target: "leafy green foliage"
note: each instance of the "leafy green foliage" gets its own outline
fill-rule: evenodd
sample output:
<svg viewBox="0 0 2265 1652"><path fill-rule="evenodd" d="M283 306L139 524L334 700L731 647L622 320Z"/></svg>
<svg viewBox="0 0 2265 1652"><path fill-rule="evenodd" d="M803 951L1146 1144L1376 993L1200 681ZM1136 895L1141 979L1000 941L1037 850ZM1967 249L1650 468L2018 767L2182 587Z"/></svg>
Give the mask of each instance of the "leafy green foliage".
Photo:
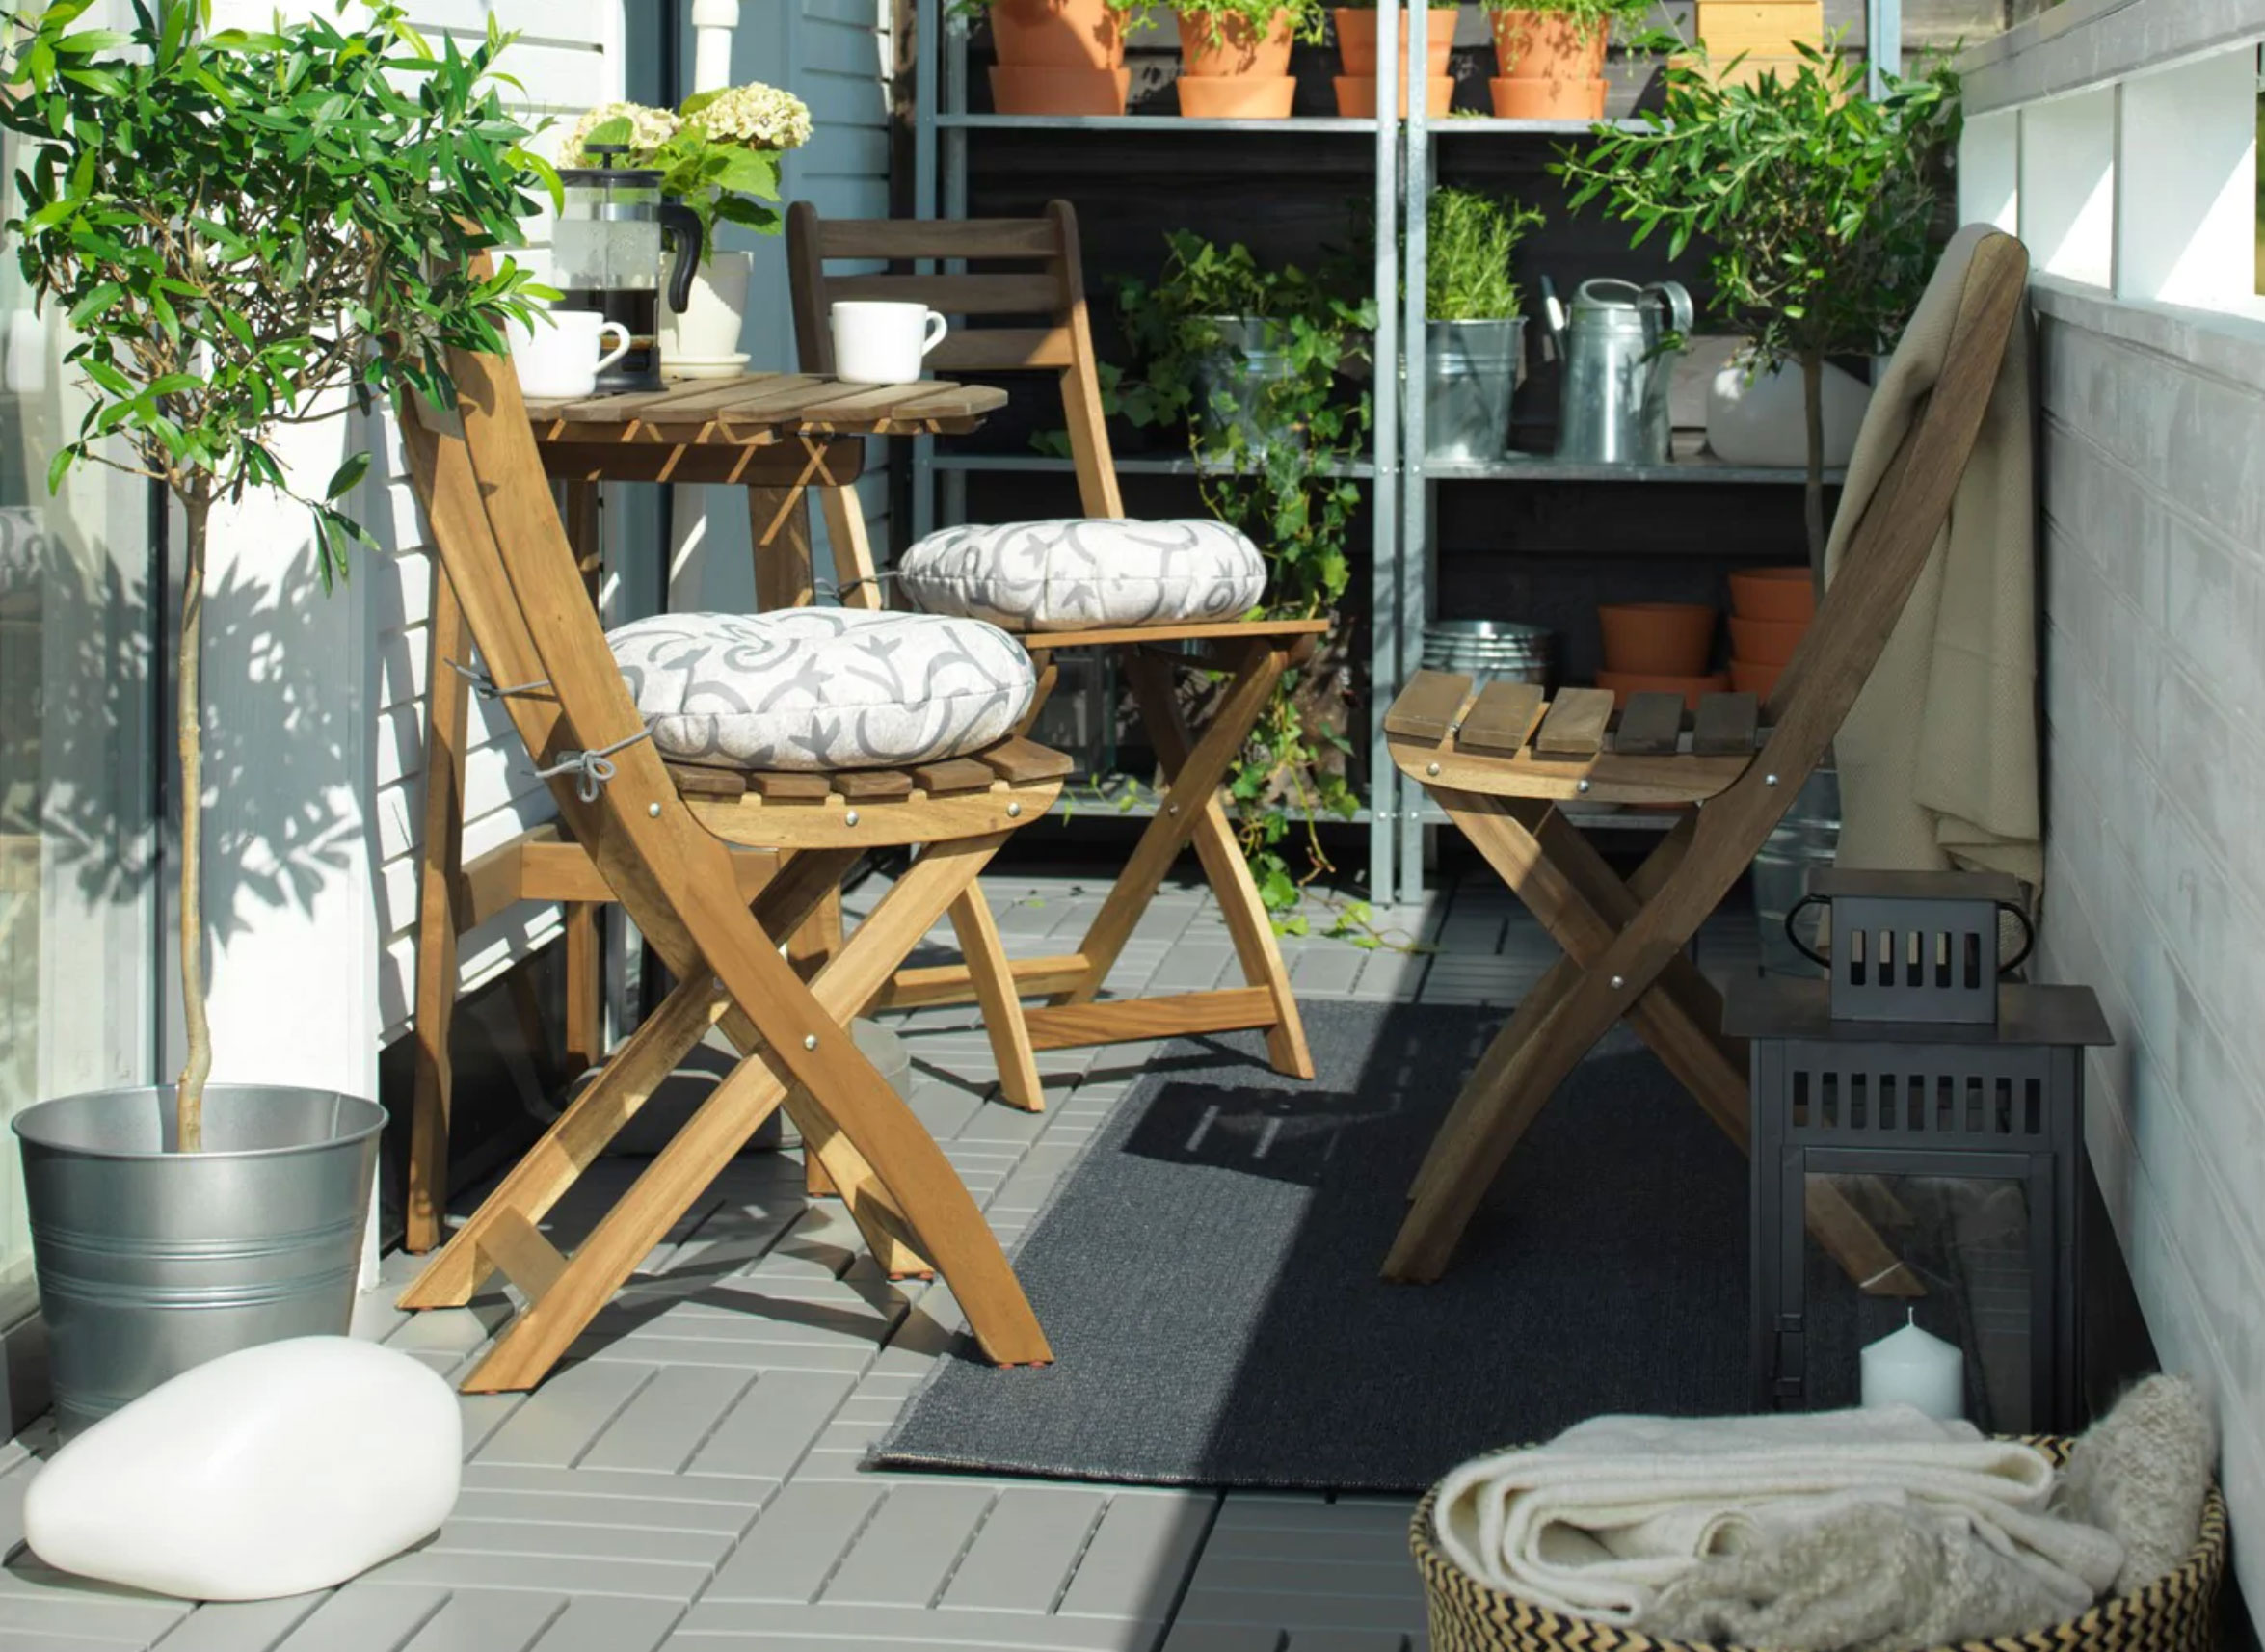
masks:
<svg viewBox="0 0 2265 1652"><path fill-rule="evenodd" d="M1280 617L1333 614L1350 583L1349 539L1364 494L1346 472L1362 449L1372 421L1369 397L1348 390L1344 370L1367 359L1376 320L1373 300L1357 293L1350 269L1266 268L1240 243L1220 246L1185 231L1173 233L1165 271L1158 283L1120 281L1117 305L1138 369L1110 377L1107 401L1138 426L1186 425L1208 509L1249 534L1270 560L1271 611ZM1263 898L1285 928L1306 922L1292 916L1311 881L1331 868L1316 829L1320 817L1350 819L1358 806L1346 776L1351 676L1342 635L1333 633L1310 663L1287 675L1229 778L1239 835ZM1254 421L1223 384L1252 370L1221 324L1240 318L1264 322L1269 370L1254 375ZM1347 929L1343 912L1333 932L1367 934L1364 918Z"/></svg>
<svg viewBox="0 0 2265 1652"><path fill-rule="evenodd" d="M1506 319L1522 314L1521 294L1510 274L1517 243L1545 222L1542 212L1482 191L1443 187L1432 192L1426 215L1427 266L1426 313L1433 320Z"/></svg>
<svg viewBox="0 0 2265 1652"><path fill-rule="evenodd" d="M1586 155L1567 151L1553 171L1574 184L1573 207L1600 200L1611 215L1634 226L1633 246L1665 229L1671 257L1699 236L1714 242L1715 316L1754 338L1756 371L1798 360L1804 370L1810 402L1810 537L1813 561L1823 556L1821 426L1816 380L1826 355L1875 355L1892 347L1932 272L1946 156L1955 148L1961 123L1957 77L1945 67L1909 81L1890 78L1886 95L1876 102L1865 95L1865 67L1837 50L1798 45L1801 61L1790 76L1769 70L1745 86L1718 82L1697 65L1669 65L1663 105L1634 130L1602 129Z"/></svg>
<svg viewBox="0 0 2265 1652"><path fill-rule="evenodd" d="M1278 14L1289 13L1293 37L1317 44L1324 37L1327 13L1321 0L1156 0L1163 9L1205 27L1212 45L1224 41L1226 25L1236 19L1262 36L1270 31Z"/></svg>
<svg viewBox="0 0 2265 1652"><path fill-rule="evenodd" d="M491 67L505 39L496 33L467 55L450 39L436 55L395 5L377 6L366 27L347 34L320 17L277 33L201 33L210 0L135 0L132 34L74 27L93 0L58 0L33 15L6 14L22 32L8 74L25 89L0 115L26 147L13 234L24 275L41 304L62 306L79 338L65 358L84 375L91 401L77 437L54 457L50 486L115 434L187 504L237 498L252 485L290 490L266 436L337 388L451 396L442 358L448 346L501 350L500 326L536 308L526 274L513 266L475 280L473 256L520 240L516 218L534 212L546 168L520 147L528 132L504 113ZM350 465L321 496L305 499L318 525L325 579L345 572L347 546L368 537L337 505L360 474Z"/></svg>
<svg viewBox="0 0 2265 1652"><path fill-rule="evenodd" d="M1568 17L1577 29L1585 33L1591 27L1627 26L1648 15L1653 9L1653 0L1483 0L1489 12L1521 11Z"/></svg>
<svg viewBox="0 0 2265 1652"><path fill-rule="evenodd" d="M20 213L6 225L39 305L62 308L77 337L65 356L89 395L82 426L49 466L52 490L75 465L92 459L165 483L180 504L187 531L176 664L181 812L179 949L187 1052L175 1097L182 1148L200 1147L202 1088L212 1061L201 961L201 626L210 509L259 486L294 496L312 514L324 585L346 573L351 545L373 543L342 505L369 469L366 452L347 459L317 496L299 495L270 444L276 426L326 416L324 399L352 388L361 399L416 391L452 406L446 350L502 351L504 323L530 316L542 292L514 265L476 275L477 256L520 242L517 220L538 209L533 190L557 179L520 146L528 132L504 113L492 66L506 38L494 31L467 55L452 38L436 54L395 4L371 4L365 25L348 32L319 17L274 30L209 33L210 0L134 0L131 33L78 27L93 0L56 0L34 11L0 11L12 50L0 123L19 136L26 158L15 181Z"/></svg>
<svg viewBox="0 0 2265 1652"><path fill-rule="evenodd" d="M1104 0L1108 9L1123 14L1123 26L1129 30L1144 22L1154 10L1158 0ZM998 0L947 0L944 9L946 17L971 19L985 14Z"/></svg>

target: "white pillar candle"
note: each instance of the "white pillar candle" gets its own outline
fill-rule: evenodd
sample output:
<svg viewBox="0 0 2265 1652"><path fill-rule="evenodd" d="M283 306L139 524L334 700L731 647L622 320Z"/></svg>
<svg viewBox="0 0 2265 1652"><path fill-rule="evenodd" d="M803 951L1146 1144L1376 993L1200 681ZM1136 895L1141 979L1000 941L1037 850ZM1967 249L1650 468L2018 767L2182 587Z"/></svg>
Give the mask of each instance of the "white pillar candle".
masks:
<svg viewBox="0 0 2265 1652"><path fill-rule="evenodd" d="M1963 1358L1959 1348L1916 1326L1913 1309L1905 1326L1863 1347L1860 1354L1861 1402L1866 1408L1906 1402L1932 1418L1951 1420L1963 1416Z"/></svg>

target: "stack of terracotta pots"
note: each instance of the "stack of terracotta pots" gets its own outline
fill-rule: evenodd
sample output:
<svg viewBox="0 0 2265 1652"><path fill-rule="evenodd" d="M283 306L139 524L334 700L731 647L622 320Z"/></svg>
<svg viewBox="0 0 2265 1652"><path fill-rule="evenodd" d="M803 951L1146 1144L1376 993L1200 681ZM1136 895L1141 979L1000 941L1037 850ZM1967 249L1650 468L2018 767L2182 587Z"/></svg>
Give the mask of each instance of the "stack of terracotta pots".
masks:
<svg viewBox="0 0 2265 1652"><path fill-rule="evenodd" d="M1344 117L1370 119L1375 117L1378 48L1377 12L1372 9L1338 8L1333 13L1343 71L1334 80L1339 114ZM1459 5L1432 5L1426 19L1427 117L1444 119L1451 107L1453 86L1449 63L1459 16ZM1408 11L1399 12L1399 50L1395 61L1405 63L1409 31Z"/></svg>
<svg viewBox="0 0 2265 1652"><path fill-rule="evenodd" d="M1811 572L1805 567L1758 567L1733 572L1728 577L1732 596L1730 677L1734 689L1752 692L1767 699L1814 617L1815 596Z"/></svg>
<svg viewBox="0 0 2265 1652"><path fill-rule="evenodd" d="M1598 611L1606 668L1597 674L1597 686L1613 691L1616 704L1624 707L1630 693L1667 692L1680 694L1694 711L1700 695L1729 687L1727 676L1709 672L1718 610L1703 604L1646 602L1599 606Z"/></svg>
<svg viewBox="0 0 2265 1652"><path fill-rule="evenodd" d="M1008 115L1122 115L1126 112L1130 82L1121 14L1105 0L994 0L990 13L997 62L990 71L995 109Z"/></svg>
<svg viewBox="0 0 2265 1652"><path fill-rule="evenodd" d="M1598 120L1604 115L1606 91L1604 72L1609 25L1603 18L1585 24L1560 12L1504 8L1491 12L1499 77L1488 81L1497 119Z"/></svg>
<svg viewBox="0 0 2265 1652"><path fill-rule="evenodd" d="M1183 62L1177 85L1180 112L1184 117L1221 119L1287 119L1291 114L1296 85L1290 71L1295 17L1290 9L1277 10L1264 32L1239 15L1219 15L1199 12L1182 13L1179 20Z"/></svg>

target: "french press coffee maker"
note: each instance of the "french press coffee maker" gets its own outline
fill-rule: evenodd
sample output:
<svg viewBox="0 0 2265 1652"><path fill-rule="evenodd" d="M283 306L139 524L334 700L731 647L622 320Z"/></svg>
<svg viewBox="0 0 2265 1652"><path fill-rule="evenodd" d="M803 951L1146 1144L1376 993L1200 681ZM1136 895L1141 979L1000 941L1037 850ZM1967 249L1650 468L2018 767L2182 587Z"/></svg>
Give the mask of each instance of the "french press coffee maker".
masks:
<svg viewBox="0 0 2265 1652"><path fill-rule="evenodd" d="M662 364L657 331L664 251L673 242L676 260L666 284L669 309L680 315L687 305L704 240L699 220L689 208L661 197L661 172L602 164L560 172L564 200L554 234L553 281L562 291L561 308L595 311L627 330L631 346L619 361L600 372L596 386L600 393L659 389ZM626 152L623 147L592 145L587 152L603 163Z"/></svg>

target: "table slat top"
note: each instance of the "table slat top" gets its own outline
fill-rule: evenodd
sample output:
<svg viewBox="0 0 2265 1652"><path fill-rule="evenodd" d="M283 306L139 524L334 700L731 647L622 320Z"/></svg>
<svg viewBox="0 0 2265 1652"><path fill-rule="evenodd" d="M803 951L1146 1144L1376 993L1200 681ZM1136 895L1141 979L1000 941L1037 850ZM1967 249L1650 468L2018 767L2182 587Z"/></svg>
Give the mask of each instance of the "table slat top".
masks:
<svg viewBox="0 0 2265 1652"><path fill-rule="evenodd" d="M860 384L828 377L775 372L744 374L731 380L688 379L669 384L661 391L622 393L570 401L528 401L528 413L540 440L569 441L651 440L696 443L750 443L800 434L845 435L963 431L1006 403L1007 392L996 386L926 381L897 385Z"/></svg>

